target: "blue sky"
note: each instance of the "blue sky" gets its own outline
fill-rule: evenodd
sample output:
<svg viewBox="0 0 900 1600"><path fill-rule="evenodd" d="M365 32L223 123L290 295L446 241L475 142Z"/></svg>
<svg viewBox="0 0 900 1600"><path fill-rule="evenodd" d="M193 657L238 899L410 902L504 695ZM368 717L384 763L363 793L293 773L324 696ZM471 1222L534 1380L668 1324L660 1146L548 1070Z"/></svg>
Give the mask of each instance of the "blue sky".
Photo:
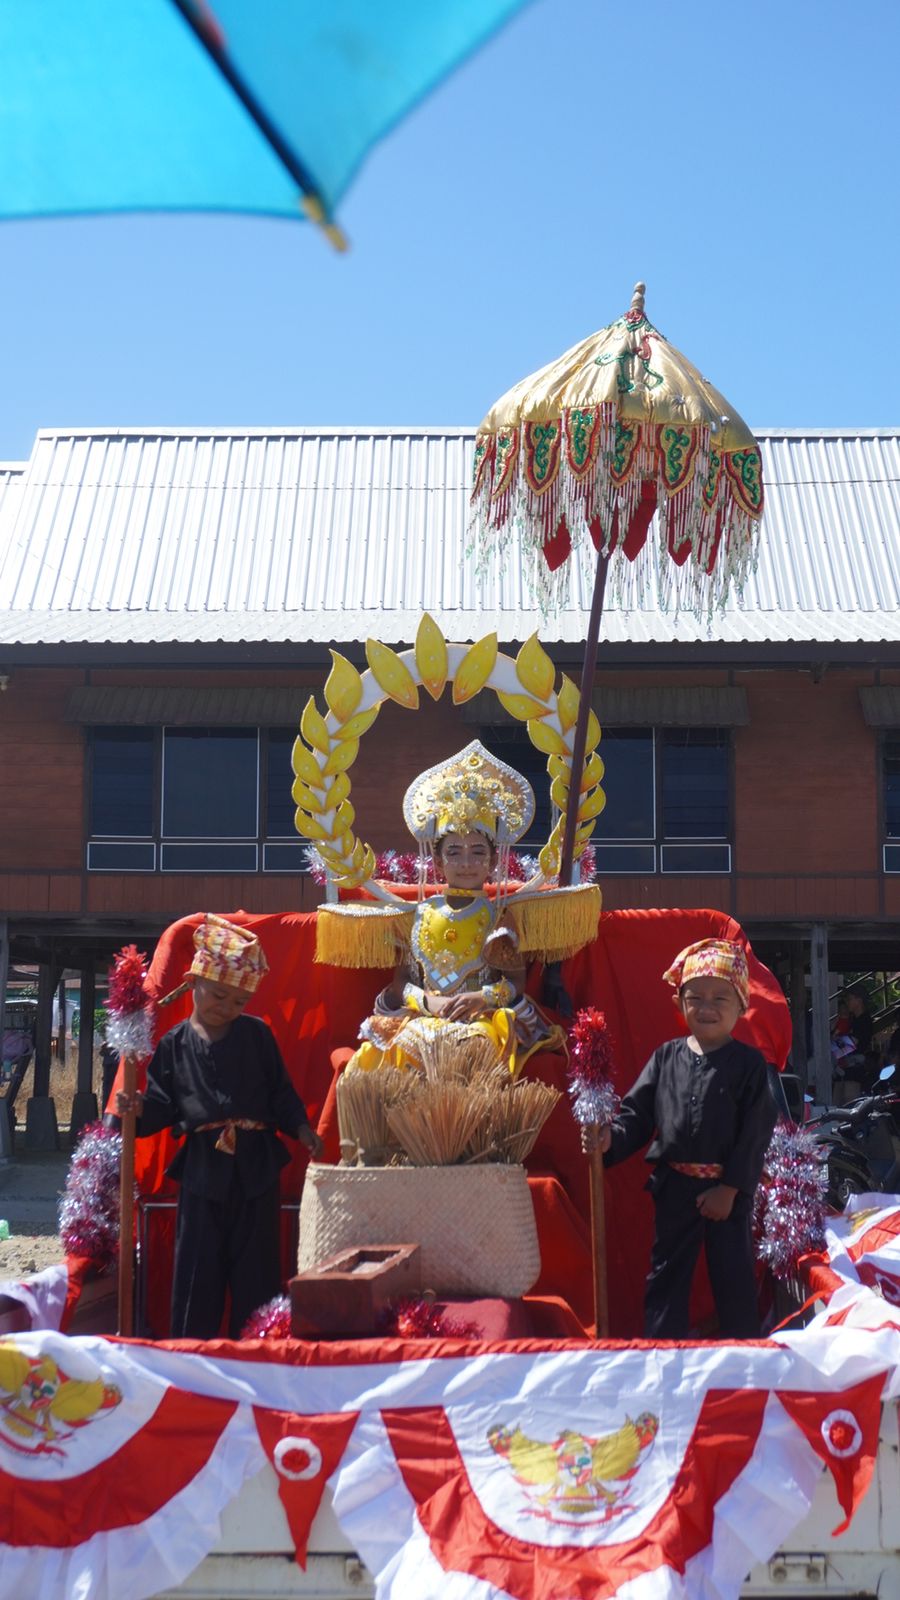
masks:
<svg viewBox="0 0 900 1600"><path fill-rule="evenodd" d="M649 0L628 9L598 0L536 0L373 151L340 211L354 249L338 258L309 225L229 217L130 217L0 224L0 294L3 310L0 460L26 457L41 425L475 425L500 392L627 308L635 279L646 278L650 319L700 366L753 426L897 425L898 305L897 61L900 56L898 0L758 0L752 8L700 0Z"/></svg>

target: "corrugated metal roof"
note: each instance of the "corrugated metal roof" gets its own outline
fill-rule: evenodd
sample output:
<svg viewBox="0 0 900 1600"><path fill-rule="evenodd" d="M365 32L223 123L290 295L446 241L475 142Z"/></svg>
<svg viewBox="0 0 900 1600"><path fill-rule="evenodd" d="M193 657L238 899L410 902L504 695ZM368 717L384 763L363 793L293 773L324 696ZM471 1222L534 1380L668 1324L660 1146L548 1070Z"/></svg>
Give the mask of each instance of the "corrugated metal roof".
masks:
<svg viewBox="0 0 900 1600"><path fill-rule="evenodd" d="M504 639L521 638L538 626L546 640L583 640L591 574L574 569L570 604L555 617L542 621L514 554L479 577L467 549L466 519L473 435L465 429L377 430L49 430L38 434L31 458L0 501L0 643L317 642L375 636L393 642L411 640L423 610L431 611L449 638L467 639L495 628ZM759 563L743 597L710 620L662 612L652 589L607 604L603 637L615 643L885 642L900 639L900 430L874 430L760 431L768 489Z"/></svg>
<svg viewBox="0 0 900 1600"><path fill-rule="evenodd" d="M5 546L4 530L14 524L18 508L21 488L27 464L19 463L0 462L0 575L3 570L3 554ZM6 598L2 586L0 586L0 606L4 605Z"/></svg>

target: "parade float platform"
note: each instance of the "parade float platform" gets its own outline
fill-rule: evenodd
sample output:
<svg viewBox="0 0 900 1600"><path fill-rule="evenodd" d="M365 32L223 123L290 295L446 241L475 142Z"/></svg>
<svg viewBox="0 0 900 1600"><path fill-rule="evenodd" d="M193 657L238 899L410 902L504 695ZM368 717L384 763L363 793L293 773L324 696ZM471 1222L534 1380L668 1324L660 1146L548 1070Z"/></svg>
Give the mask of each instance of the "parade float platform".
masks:
<svg viewBox="0 0 900 1600"><path fill-rule="evenodd" d="M652 1220L642 1161L629 1162L606 1182L612 1340L590 1339L590 1272L584 1164L569 1109L560 1104L528 1163L543 1256L541 1279L524 1300L446 1303L448 1327L467 1320L466 1337L174 1342L165 1336L173 1197L164 1173L173 1148L167 1135L138 1143L145 1261L142 1340L97 1336L112 1303L112 1279L91 1277L74 1261L9 1305L0 1354L0 1592L130 1600L165 1594L337 1600L374 1592L384 1600L535 1600L830 1593L900 1597L897 1401L900 1385L900 1203L879 1195L832 1225L826 1254L808 1266L814 1321L755 1342L650 1343L636 1338ZM673 1032L674 1011L659 977L674 950L703 936L742 937L734 922L718 912L604 914L595 943L565 967L573 1004L602 1006L616 1045L623 1092L656 1044ZM385 975L331 970L313 963L313 917L248 917L268 951L272 972L256 997L313 1116L324 1110L333 1078ZM752 1000L740 1031L780 1065L789 1041L786 1005L770 973L751 960ZM183 919L163 936L151 976L157 994L171 989L188 964L195 918ZM287 1171L284 1198L285 1278L293 1273L300 1158ZM564 1088L562 1058L544 1057L528 1064ZM708 1310L701 1282L694 1311L699 1328Z"/></svg>

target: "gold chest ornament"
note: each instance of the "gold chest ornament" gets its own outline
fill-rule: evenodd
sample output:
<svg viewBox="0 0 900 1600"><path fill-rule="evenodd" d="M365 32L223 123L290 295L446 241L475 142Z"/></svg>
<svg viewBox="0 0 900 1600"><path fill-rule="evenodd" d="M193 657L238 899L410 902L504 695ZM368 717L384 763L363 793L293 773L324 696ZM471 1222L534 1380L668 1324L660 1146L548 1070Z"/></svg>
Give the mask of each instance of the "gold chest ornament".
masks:
<svg viewBox="0 0 900 1600"><path fill-rule="evenodd" d="M494 920L493 909L485 897L480 896L458 910L449 905L443 897L425 902L417 912L413 928L411 942L413 953L422 966L426 987L432 986L441 991L450 989L483 966L483 947Z"/></svg>

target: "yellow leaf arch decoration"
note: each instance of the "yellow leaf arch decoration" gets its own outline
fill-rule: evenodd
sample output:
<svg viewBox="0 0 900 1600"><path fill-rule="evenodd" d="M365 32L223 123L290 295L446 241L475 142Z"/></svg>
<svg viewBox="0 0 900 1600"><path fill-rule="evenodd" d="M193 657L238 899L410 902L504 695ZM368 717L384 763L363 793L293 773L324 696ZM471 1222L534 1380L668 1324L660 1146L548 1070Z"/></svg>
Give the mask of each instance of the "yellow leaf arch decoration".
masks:
<svg viewBox="0 0 900 1600"><path fill-rule="evenodd" d="M493 689L507 712L525 723L532 745L547 755L552 800L562 813L538 857L543 878L549 879L558 874L565 814L572 774L572 750L580 693L564 674L556 691L557 669L534 634L514 658L498 650L495 633L472 644L448 644L436 622L426 613L420 622L414 648L398 653L374 639L366 642L367 671L361 673L338 652L331 651L333 666L325 687L326 712L323 717L312 696L304 709L292 754L296 831L314 843L335 883L344 888L365 887L380 899L395 899L375 881L375 852L354 835L349 773L364 732L373 724L385 698L413 710L418 706L420 685L436 700L449 681L455 703L462 703L484 689ZM606 799L601 786L603 763L595 753L601 734L596 715L590 713L575 846L585 845Z"/></svg>

